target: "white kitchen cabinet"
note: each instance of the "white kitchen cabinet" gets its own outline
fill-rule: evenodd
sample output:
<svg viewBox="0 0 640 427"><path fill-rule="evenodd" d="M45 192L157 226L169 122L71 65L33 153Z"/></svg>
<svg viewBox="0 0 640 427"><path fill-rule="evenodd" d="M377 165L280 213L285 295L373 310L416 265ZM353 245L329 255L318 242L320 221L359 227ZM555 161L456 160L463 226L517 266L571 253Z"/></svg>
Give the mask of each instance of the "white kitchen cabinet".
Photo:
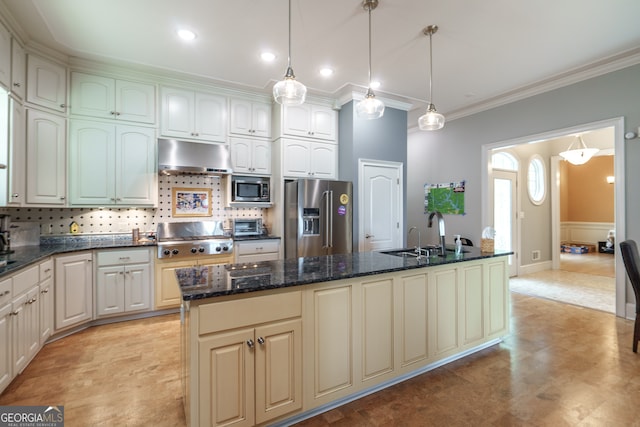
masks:
<svg viewBox="0 0 640 427"><path fill-rule="evenodd" d="M25 171L26 161L26 122L25 109L21 104L10 97L9 148L9 165L8 186L7 193L8 195L7 206L20 206L26 202L26 175Z"/></svg>
<svg viewBox="0 0 640 427"><path fill-rule="evenodd" d="M293 106L281 106L281 131L282 135L319 139L336 142L337 136L337 122L338 124L337 112L328 107L306 103Z"/></svg>
<svg viewBox="0 0 640 427"><path fill-rule="evenodd" d="M93 319L93 268L91 251L55 257L55 330L57 331L81 324Z"/></svg>
<svg viewBox="0 0 640 427"><path fill-rule="evenodd" d="M280 239L260 239L258 240L240 240L234 241L234 245L235 263L247 263L263 261L276 260L279 258Z"/></svg>
<svg viewBox="0 0 640 427"><path fill-rule="evenodd" d="M71 77L71 93L70 112L75 115L79 115L118 120L152 124L155 123L155 89L153 85L76 72L72 72Z"/></svg>
<svg viewBox="0 0 640 427"><path fill-rule="evenodd" d="M237 134L249 136L271 138L271 106L265 103L236 99L230 99L230 119L229 132L232 134Z"/></svg>
<svg viewBox="0 0 640 427"><path fill-rule="evenodd" d="M442 268L433 271L432 279L429 283L429 310L430 340L429 344L430 356L441 357L448 353L453 353L459 347L459 311L458 298L457 275L455 268Z"/></svg>
<svg viewBox="0 0 640 427"><path fill-rule="evenodd" d="M392 278L387 278L380 280L376 279L361 283L360 294L361 323L360 331L362 349L359 364L361 382L366 383L372 380L379 380L382 376L393 372L395 363L394 356L395 347L394 322L394 291Z"/></svg>
<svg viewBox="0 0 640 427"><path fill-rule="evenodd" d="M69 163L69 178L70 204L96 206L112 205L133 206L154 206L157 199L156 142L154 129L97 122L72 120L70 124Z"/></svg>
<svg viewBox="0 0 640 427"><path fill-rule="evenodd" d="M337 179L337 145L331 144L313 142L291 139L282 139L283 172L283 177L290 177L313 178L322 179Z"/></svg>
<svg viewBox="0 0 640 427"><path fill-rule="evenodd" d="M66 70L63 66L48 60L32 54L28 54L27 59L27 101L34 104L60 112L65 112L67 107L66 102L67 87Z"/></svg>
<svg viewBox="0 0 640 427"><path fill-rule="evenodd" d="M173 88L161 88L162 104L161 119L161 132L163 136L213 142L225 142L227 135L227 99L223 96Z"/></svg>
<svg viewBox="0 0 640 427"><path fill-rule="evenodd" d="M247 138L229 137L233 172L237 174L240 173L264 175L271 175L271 143L267 140L263 140Z"/></svg>
<svg viewBox="0 0 640 427"><path fill-rule="evenodd" d="M11 291L12 287L12 279L8 278L0 281L0 394L4 390L13 379L12 370L12 353L13 349L12 338L12 332L11 327L13 314L11 301L12 297Z"/></svg>
<svg viewBox="0 0 640 427"><path fill-rule="evenodd" d="M149 248L102 251L97 253L96 285L96 308L98 317L146 310L151 309L151 257Z"/></svg>
<svg viewBox="0 0 640 427"><path fill-rule="evenodd" d="M14 37L11 46L11 79L12 81L10 90L14 96L21 100L25 100L26 86L26 54L24 49Z"/></svg>
<svg viewBox="0 0 640 427"><path fill-rule="evenodd" d="M0 23L0 85L4 87L8 90L10 90L11 76L11 40L12 40L10 32Z"/></svg>
<svg viewBox="0 0 640 427"><path fill-rule="evenodd" d="M39 279L39 266L35 265L21 270L12 276L12 312L11 325L13 341L12 362L14 376L21 372L39 349L39 289L38 285Z"/></svg>
<svg viewBox="0 0 640 427"><path fill-rule="evenodd" d="M26 173L27 191L26 200L28 204L62 205L66 204L66 121L64 117L34 109L27 109Z"/></svg>
<svg viewBox="0 0 640 427"><path fill-rule="evenodd" d="M39 264L40 277L39 288L40 295L39 310L39 337L41 348L52 334L54 329L54 303L53 260L49 259Z"/></svg>
<svg viewBox="0 0 640 427"><path fill-rule="evenodd" d="M402 276L399 280L400 293L398 299L398 310L401 316L400 329L400 369L412 370L417 366L425 364L429 357L428 346L428 321L427 316L428 312L428 272L421 272Z"/></svg>
<svg viewBox="0 0 640 427"><path fill-rule="evenodd" d="M209 304L199 308L201 322L200 335L191 337L198 363L199 376L194 385L201 384L197 404L200 410L191 412L190 425L224 425L251 426L264 423L288 413L298 410L302 407L302 394L301 297L299 291L283 296L271 296ZM245 320L237 321L234 313L254 313ZM240 329L232 326L235 321L239 323ZM251 323L259 319L258 324ZM213 330L207 329L213 324Z"/></svg>

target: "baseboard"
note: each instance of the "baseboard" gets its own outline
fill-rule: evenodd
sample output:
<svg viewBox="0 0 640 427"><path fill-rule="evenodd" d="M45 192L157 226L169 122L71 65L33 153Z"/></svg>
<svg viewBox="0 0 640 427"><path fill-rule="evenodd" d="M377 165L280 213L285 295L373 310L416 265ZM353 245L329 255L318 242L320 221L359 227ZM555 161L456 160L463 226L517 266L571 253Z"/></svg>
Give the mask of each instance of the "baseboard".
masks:
<svg viewBox="0 0 640 427"><path fill-rule="evenodd" d="M518 269L518 275L524 275L536 273L538 272L552 269L552 261L546 261L538 263L525 265L521 265Z"/></svg>

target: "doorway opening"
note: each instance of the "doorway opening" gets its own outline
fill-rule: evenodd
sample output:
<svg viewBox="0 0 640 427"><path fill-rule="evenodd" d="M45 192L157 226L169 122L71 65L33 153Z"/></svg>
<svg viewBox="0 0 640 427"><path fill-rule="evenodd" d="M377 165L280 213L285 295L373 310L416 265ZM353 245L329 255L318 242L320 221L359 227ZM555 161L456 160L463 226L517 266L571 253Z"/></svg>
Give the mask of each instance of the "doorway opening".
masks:
<svg viewBox="0 0 640 427"><path fill-rule="evenodd" d="M561 160L558 153L567 149L572 139L577 135L592 134L596 136L609 135L600 142L589 138L589 143L600 149L600 154L609 155L616 154L613 158L613 174L615 181L612 185L615 193L613 223L617 242L625 239L624 206L624 123L622 117L524 137L483 146L483 163L486 167L482 183L483 189L490 197L483 197L483 224L493 224L494 218L492 154L502 151L514 152L519 158L518 182L530 185L527 167L535 154L542 157L550 173L546 174L548 181L548 195L545 208L536 210L528 208L530 199L524 194L518 196L518 200L522 201L513 217L517 224L514 228L515 238L515 246L513 250L518 256L515 261L517 274L523 275L545 270L560 271L561 257L561 243L567 240L567 224L561 222L561 202L560 198L561 174ZM632 309L626 303L625 281L624 268L615 268L622 265L618 250L614 255L610 255L615 271L615 314L626 318ZM585 227L576 227L569 230L571 239L585 238ZM599 240L606 240L607 229ZM600 234L600 229L592 232ZM598 243L594 242L596 251Z"/></svg>

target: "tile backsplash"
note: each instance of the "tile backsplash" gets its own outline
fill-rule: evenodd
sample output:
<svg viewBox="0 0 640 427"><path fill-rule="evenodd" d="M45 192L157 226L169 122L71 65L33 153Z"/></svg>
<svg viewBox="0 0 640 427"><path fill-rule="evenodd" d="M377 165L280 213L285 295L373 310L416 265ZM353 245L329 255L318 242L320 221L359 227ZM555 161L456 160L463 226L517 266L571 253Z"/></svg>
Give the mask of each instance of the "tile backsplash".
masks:
<svg viewBox="0 0 640 427"><path fill-rule="evenodd" d="M225 228L231 230L233 218L263 218L263 208L235 208L225 207L224 180L219 177L199 175L180 175L176 176L159 176L158 185L158 208L119 208L115 207L93 208L59 208L37 207L1 208L0 212L10 214L12 222L34 222L39 223L41 236L69 234L70 225L74 220L79 226L79 234L97 234L130 232L132 228L139 228L143 232L155 231L158 222L172 222L202 220L223 220ZM211 188L211 217L189 217L172 218L172 191L173 187L198 189Z"/></svg>

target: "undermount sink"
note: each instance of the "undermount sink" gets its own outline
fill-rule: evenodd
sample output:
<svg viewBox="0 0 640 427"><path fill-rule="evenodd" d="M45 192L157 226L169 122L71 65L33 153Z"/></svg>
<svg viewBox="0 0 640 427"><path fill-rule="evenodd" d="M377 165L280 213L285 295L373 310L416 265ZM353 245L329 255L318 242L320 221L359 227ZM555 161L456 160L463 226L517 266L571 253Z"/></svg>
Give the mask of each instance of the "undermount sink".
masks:
<svg viewBox="0 0 640 427"><path fill-rule="evenodd" d="M381 253L401 257L417 257L418 253L416 252L415 248L406 248L402 249L398 249L386 251L381 251ZM421 254L424 256L429 256L430 253L432 257L433 256L440 255L440 247L431 245L426 247L421 248ZM446 251L451 253L455 252L455 248L451 247L446 247ZM470 251L463 248L461 253L469 253Z"/></svg>

